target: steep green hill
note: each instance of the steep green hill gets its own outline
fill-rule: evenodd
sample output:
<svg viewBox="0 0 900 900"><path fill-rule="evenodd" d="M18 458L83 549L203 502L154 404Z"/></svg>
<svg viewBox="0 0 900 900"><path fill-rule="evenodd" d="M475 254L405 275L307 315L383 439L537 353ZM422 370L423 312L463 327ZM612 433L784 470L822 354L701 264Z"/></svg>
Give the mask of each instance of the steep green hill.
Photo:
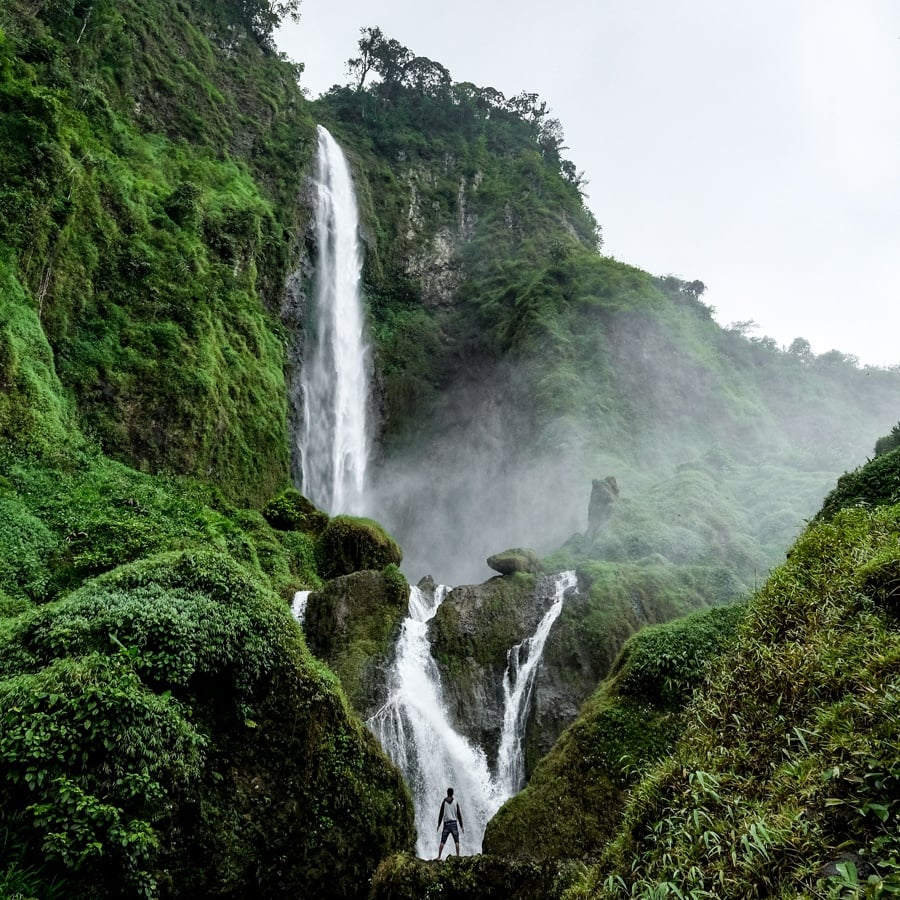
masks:
<svg viewBox="0 0 900 900"><path fill-rule="evenodd" d="M312 149L313 123L289 67L264 48L264 36L245 27L251 4L113 2L33 4L11 0L0 13L0 172L0 249L6 290L25 297L53 352L55 369L79 421L108 454L147 471L197 474L215 481L230 498L260 502L285 483L288 467L283 337L277 317L300 207L295 202ZM18 429L18 423L2 420L0 433Z"/></svg>
<svg viewBox="0 0 900 900"><path fill-rule="evenodd" d="M855 474L872 488L880 482L880 496L869 493L869 507L851 505L839 511L833 507L828 521L811 525L790 551L789 558L751 601L733 648L724 655L690 709L684 734L674 754L635 789L619 834L607 848L603 860L566 897L809 897L890 896L900 891L900 709L900 619L898 615L900 511L892 478L885 478L876 460Z"/></svg>
<svg viewBox="0 0 900 900"><path fill-rule="evenodd" d="M508 98L489 88L454 82L445 68L369 28L360 42L356 85L331 90L316 107L351 153L362 207L366 253L365 281L373 333L383 438L376 481L378 511L404 545L407 573L415 580L425 573L452 583L486 578L485 556L509 546L531 546L544 555L584 528L591 480L614 474L628 506L596 554L633 562L656 552L674 563L727 563L738 578L753 585L774 565L841 472L864 461L873 435L891 428L900 407L900 372L861 368L837 350L814 357L802 339L781 351L770 338L748 339L739 327L720 329L703 299L703 282L653 276L598 252L599 229L584 205L577 170L563 156L562 129L536 94Z"/></svg>
<svg viewBox="0 0 900 900"><path fill-rule="evenodd" d="M313 128L290 67L270 50L271 23L256 4L101 3L7 3L0 12L0 732L0 896L32 897L362 896L374 867L387 852L410 848L414 835L409 794L399 775L349 707L334 675L311 655L285 604L296 589L321 587L324 573L353 556L347 541L322 540L329 518L307 505L305 519L285 517L297 504L289 493L260 508L288 483L284 334L278 315L301 207L296 203Z"/></svg>
<svg viewBox="0 0 900 900"><path fill-rule="evenodd" d="M842 470L853 467L900 410L900 371L862 370L838 352L811 357L798 342L789 353L715 325L700 282L655 276L605 256L574 165L562 156L562 130L538 97L455 83L443 67L370 30L364 36L354 84L310 103L296 83L301 69L273 51L273 25L296 4L255 0L7 0L0 9L0 757L0 893L49 896L360 896L379 859L412 843L409 794L285 609L298 588L315 589L316 640L359 705L378 695L359 673L382 669L404 603L399 546L371 521L332 520L289 490L295 423L287 395L298 371L316 248L307 196L318 119L332 127L352 161L361 206L368 319L375 350L374 397L379 416L372 511L401 542L407 573L476 577L483 557L508 546L557 551L545 564L577 567L589 593L582 616L565 616L547 655L587 695L623 640L644 623L724 601L762 579ZM852 576L876 606L894 602L888 513L833 512L847 502L878 503L882 474L844 479L816 533L850 541L871 526L881 549ZM584 523L591 482L614 474L619 488L604 515ZM878 607L857 629L891 649ZM490 864L491 877L527 876L528 864ZM892 477L895 451L881 442L877 465ZM865 815L894 816L876 789ZM854 818L840 792L826 808Z"/></svg>

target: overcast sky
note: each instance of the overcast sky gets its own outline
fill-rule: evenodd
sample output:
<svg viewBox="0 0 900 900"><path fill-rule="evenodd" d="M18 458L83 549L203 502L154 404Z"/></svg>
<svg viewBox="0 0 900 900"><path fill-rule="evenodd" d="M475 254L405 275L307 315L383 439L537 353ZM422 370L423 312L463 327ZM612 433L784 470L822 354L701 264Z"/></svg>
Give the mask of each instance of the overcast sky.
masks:
<svg viewBox="0 0 900 900"><path fill-rule="evenodd" d="M313 97L346 79L345 61L355 53L360 27L377 26L411 50L444 64L454 80L494 87L509 96L524 90L537 92L564 126L568 156L587 179L587 201L603 230L605 253L652 272L702 280L720 324L755 319L756 337L768 335L784 346L801 335L817 354L834 348L858 356L863 365L900 363L900 0L757 0L741 3L718 0L459 0L437 3L409 0L302 0L300 24L284 27L278 46L307 67L301 81Z"/></svg>

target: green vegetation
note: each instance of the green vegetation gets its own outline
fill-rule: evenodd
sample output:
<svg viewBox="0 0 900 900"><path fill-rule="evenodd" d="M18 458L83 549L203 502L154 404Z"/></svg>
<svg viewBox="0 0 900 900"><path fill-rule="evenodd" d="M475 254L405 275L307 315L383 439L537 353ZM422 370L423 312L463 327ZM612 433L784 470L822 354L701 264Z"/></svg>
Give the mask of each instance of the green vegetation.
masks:
<svg viewBox="0 0 900 900"><path fill-rule="evenodd" d="M402 551L397 543L380 524L370 519L341 515L330 520L319 537L316 546L316 554L320 571L324 578L333 578L363 570L379 570L389 565L398 565L402 560Z"/></svg>
<svg viewBox="0 0 900 900"><path fill-rule="evenodd" d="M356 83L309 104L296 83L301 69L273 53L274 26L297 0L7 0L0 10L0 840L0 893L39 897L362 896L379 861L376 896L657 896L876 895L898 890L898 429L878 442L871 466L843 478L788 559L753 601L735 644L687 711L681 711L737 612L720 611L640 635L522 797L502 812L510 833L528 834L536 809L553 802L563 818L540 852L596 857L618 819L589 820L589 807L632 792L623 824L589 870L548 860L464 859L439 869L408 859L413 830L407 789L352 711L335 675L311 655L285 603L297 589L311 590L310 643L332 664L357 710L370 709L407 600L399 544L371 519L329 518L291 488L285 353L302 331L305 282L286 299L287 274L308 271L314 248L302 196L315 145L314 115L334 127L354 165L367 245L364 276L383 419L383 495L441 518L442 548L460 555L475 532L470 511L542 525L538 553L562 542L582 485L613 471L623 489L602 526L574 537L544 567L576 567L588 597L564 610L548 660L584 697L609 670L620 644L643 625L730 601L765 575L839 471L857 459L855 437L896 418L900 372L864 370L836 350L815 358L799 338L788 351L715 324L700 282L652 275L599 254L599 228L583 204L581 179L563 153L561 128L538 97L453 82L444 67L367 28L350 69ZM502 672L508 647L529 632L520 602L535 589L535 553L497 560L510 574L468 594L475 612L443 607L433 626L438 657L460 687L474 682L477 667ZM637 780L681 733L673 756Z"/></svg>
<svg viewBox="0 0 900 900"><path fill-rule="evenodd" d="M0 405L0 435L25 430L36 449L71 426L70 398L80 420L110 455L147 471L194 474L214 479L228 497L242 502L266 500L286 480L288 464L283 340L275 317L287 264L285 231L296 226L293 196L311 147L312 126L287 67L236 30L232 14L262 23L268 3L181 6L164 2L32 5L14 0L0 14L0 93L5 111L0 128L0 283L5 297L2 369L15 378L15 390ZM229 59L219 59L209 39L227 32L232 43ZM66 393L53 388L53 364Z"/></svg>
<svg viewBox="0 0 900 900"><path fill-rule="evenodd" d="M48 875L65 881L69 896L114 896L115 885L126 895L198 896L257 890L269 895L328 893L357 897L360 883L389 850L408 846L413 834L409 801L399 776L359 722L351 717L332 674L312 660L285 606L261 578L222 552L195 550L154 555L92 579L65 597L6 620L0 651L0 713L4 723L0 754L4 762L2 830L23 868L40 863ZM387 811L383 818L367 814L372 807Z"/></svg>
<svg viewBox="0 0 900 900"><path fill-rule="evenodd" d="M601 859L566 897L807 897L888 896L900 891L900 850L898 824L900 641L896 612L900 506L856 507L837 512L830 521L812 524L794 545L788 559L751 601L732 648L720 659L689 710L683 735L672 757L650 773L634 790L621 829ZM856 474L877 481L880 457Z"/></svg>
<svg viewBox="0 0 900 900"><path fill-rule="evenodd" d="M646 627L626 642L609 677L586 702L579 715L535 769L526 788L506 803L489 823L484 842L485 854L543 860L595 857L619 826L626 792L649 766L669 753L684 729L683 710L714 660L725 647L743 613L743 607L737 605L705 611L668 624Z"/></svg>
<svg viewBox="0 0 900 900"><path fill-rule="evenodd" d="M827 496L817 516L819 520L830 520L842 509L855 506L872 507L900 503L900 449L887 449L878 454L869 464L839 478L836 486Z"/></svg>
<svg viewBox="0 0 900 900"><path fill-rule="evenodd" d="M336 673L352 706L364 719L372 715L386 702L384 673L393 657L400 626L408 612L410 589L406 580L395 564L389 564L380 572L370 570L357 572L336 578L309 596L304 621L304 631L312 651Z"/></svg>
<svg viewBox="0 0 900 900"><path fill-rule="evenodd" d="M447 857L445 862L438 864L419 860L406 854L398 854L387 859L378 869L372 883L371 900L499 900L513 896L519 900L559 900L564 890L576 877L578 867L569 861L540 862L532 860L511 860L483 855L471 857Z"/></svg>
<svg viewBox="0 0 900 900"><path fill-rule="evenodd" d="M295 234L306 216L295 202L313 147L313 123L295 82L297 71L270 50L274 22L297 3L114 2L33 4L13 0L0 10L0 622L0 894L27 897L362 896L378 861L413 842L411 802L399 776L347 705L335 676L311 656L285 602L297 589L321 587L316 541L329 522L288 484L284 330L277 317Z"/></svg>

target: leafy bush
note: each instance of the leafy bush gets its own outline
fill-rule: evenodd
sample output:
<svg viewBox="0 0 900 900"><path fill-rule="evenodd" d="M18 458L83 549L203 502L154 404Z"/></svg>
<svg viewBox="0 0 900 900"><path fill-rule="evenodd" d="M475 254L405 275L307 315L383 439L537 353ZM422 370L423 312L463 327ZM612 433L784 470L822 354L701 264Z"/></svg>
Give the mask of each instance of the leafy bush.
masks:
<svg viewBox="0 0 900 900"><path fill-rule="evenodd" d="M157 695L147 690L130 667L128 656L87 655L79 659L58 659L33 674L7 675L0 683L0 754L4 774L0 789L3 799L0 827L8 834L13 827L25 862L45 861L50 871L65 872L79 897L108 891L108 886L118 884L123 895L154 896L156 879L150 871L158 864L160 825L169 817L171 799L189 788L199 774L203 740L189 723L187 710L169 695ZM17 813L29 816L25 822L13 820Z"/></svg>
<svg viewBox="0 0 900 900"><path fill-rule="evenodd" d="M846 473L839 478L836 487L827 495L821 508L816 516L816 520L830 520L842 509L852 506L870 506L895 504L900 498L900 448L882 453L867 464L850 473Z"/></svg>
<svg viewBox="0 0 900 900"><path fill-rule="evenodd" d="M900 422L892 428L889 435L883 436L876 441L875 449L874 453L876 457L900 448Z"/></svg>

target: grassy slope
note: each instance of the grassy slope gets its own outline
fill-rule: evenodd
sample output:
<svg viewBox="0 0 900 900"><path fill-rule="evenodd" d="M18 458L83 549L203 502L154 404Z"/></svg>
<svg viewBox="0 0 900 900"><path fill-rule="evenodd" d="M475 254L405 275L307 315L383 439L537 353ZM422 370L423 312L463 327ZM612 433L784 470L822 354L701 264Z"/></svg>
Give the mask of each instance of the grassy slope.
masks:
<svg viewBox="0 0 900 900"><path fill-rule="evenodd" d="M810 526L750 605L734 646L717 664L709 682L689 710L686 730L674 756L649 775L634 791L623 826L601 863L567 897L813 897L883 896L900 891L899 790L900 780L900 633L898 611L900 507L893 504L898 453L893 450L842 481L867 485L866 506L851 505L841 511L831 495L828 520ZM845 490L844 501L854 504L855 491Z"/></svg>
<svg viewBox="0 0 900 900"><path fill-rule="evenodd" d="M222 4L101 3L5 4L0 15L0 167L0 511L0 846L0 894L30 896L358 895L381 856L412 841L411 805L398 774L349 709L334 676L310 655L284 601L296 588L321 585L316 539L328 519L310 508L303 522L284 522L284 499L261 512L240 507L268 499L288 479L282 340L275 317L297 215L295 200L313 129L289 67L264 51ZM387 811L377 822L366 810Z"/></svg>

